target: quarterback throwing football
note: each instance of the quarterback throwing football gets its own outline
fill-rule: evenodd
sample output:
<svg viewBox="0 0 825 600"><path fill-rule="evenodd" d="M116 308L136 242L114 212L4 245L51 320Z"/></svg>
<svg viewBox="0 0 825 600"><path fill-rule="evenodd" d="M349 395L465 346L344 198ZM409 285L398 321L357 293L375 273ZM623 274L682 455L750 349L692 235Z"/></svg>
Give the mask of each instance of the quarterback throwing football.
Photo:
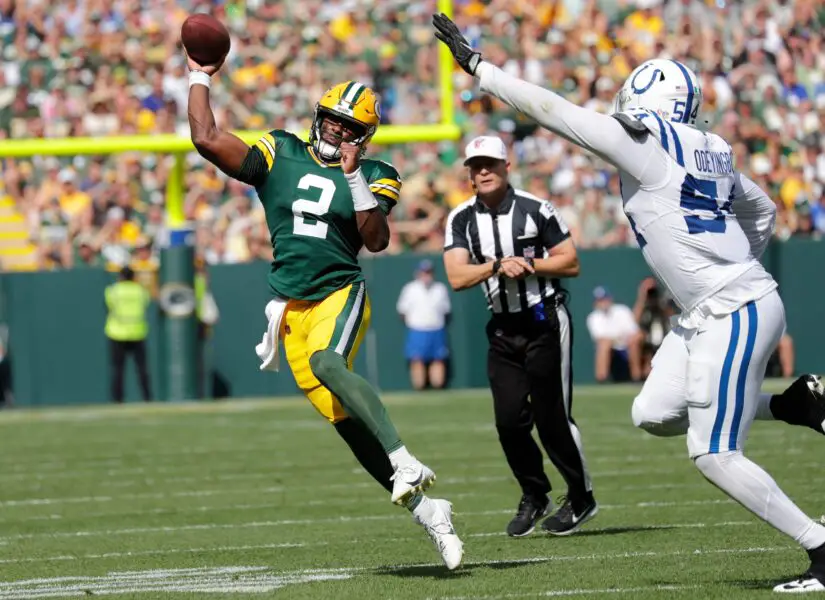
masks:
<svg viewBox="0 0 825 600"><path fill-rule="evenodd" d="M434 542L446 566L452 570L460 564L464 549L451 523L452 505L445 500L428 498L422 493L435 481L435 473L407 451L375 390L361 377L351 371L353 360L370 321L370 306L357 253L364 247L373 252L384 250L389 242L387 215L398 199L401 183L397 170L385 162L361 158L380 121L379 101L372 90L354 80L339 84L327 91L316 106L309 144L287 131L272 130L251 147L231 133L218 129L209 102L210 78L221 65L199 65L190 57L189 121L193 143L200 154L230 176L255 187L264 208L275 252L268 284L273 295L286 303L280 327L288 362L298 384L318 412L332 424L367 472L389 491L393 502L407 507Z"/></svg>
<svg viewBox="0 0 825 600"><path fill-rule="evenodd" d="M604 159L619 169L623 206L647 264L682 309L677 326L668 334L653 360L652 372L632 407L633 424L659 436L687 435L688 453L706 479L764 520L802 545L808 551L811 566L800 578L774 588L779 592L825 591L825 528L808 517L781 491L771 476L743 455L744 443L754 419L781 420L824 433L825 401L818 377L804 375L779 396L759 393L767 362L785 329L785 311L774 280L759 262L774 229L776 208L770 197L748 178L735 170L730 144L718 136L694 127L702 104L702 92L695 74L680 61L651 59L634 70L619 92L612 116L578 107L555 93L518 79L482 59L481 53L471 48L449 17L435 15L436 37L446 44L461 67L479 80L482 89L536 120L540 125Z"/></svg>

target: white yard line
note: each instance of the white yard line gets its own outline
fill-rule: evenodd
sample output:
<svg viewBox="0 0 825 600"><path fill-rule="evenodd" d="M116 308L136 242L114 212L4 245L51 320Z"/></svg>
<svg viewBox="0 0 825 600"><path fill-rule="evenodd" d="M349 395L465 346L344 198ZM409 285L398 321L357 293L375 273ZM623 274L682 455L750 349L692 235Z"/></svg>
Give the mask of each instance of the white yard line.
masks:
<svg viewBox="0 0 825 600"><path fill-rule="evenodd" d="M213 593L267 593L287 585L323 581L348 579L353 575L348 572L278 573L267 567L250 566L246 567L215 567L192 569L178 569L118 572L111 572L104 576L90 577L66 577L46 578L0 583L0 600L27 600L95 595L111 595L166 592Z"/></svg>
<svg viewBox="0 0 825 600"><path fill-rule="evenodd" d="M441 567L440 563L420 563L370 567L318 568L276 573L266 566L212 567L111 572L103 576L70 576L30 579L0 583L0 600L23 600L96 595L169 592L212 593L264 593L290 584L349 579L357 573L383 573L420 568ZM553 555L511 560L467 561L464 566L491 567L498 565L524 565L548 562L581 561L603 561L639 558L651 558L711 556L726 554L768 553L798 550L789 546L784 547L726 548L707 550L682 550L666 552L635 552L582 555ZM576 595L610 593L629 593L654 590L675 591L700 586L664 585L644 587L548 590L541 592L478 597L471 598L497 598ZM246 551L273 547L270 545L215 548L200 548L182 549L177 552ZM76 559L133 556L145 553L110 553L102 555L84 555ZM460 600L468 596L446 596L441 600Z"/></svg>
<svg viewBox="0 0 825 600"><path fill-rule="evenodd" d="M71 531L53 531L38 533L19 534L0 537L0 542L10 542L20 540L107 536L120 535L137 535L147 533L174 533L184 531L205 531L227 529L251 529L298 525L339 524L355 522L392 520L399 519L400 513L380 515L365 515L349 517L340 517L259 521L235 523L206 523L170 526ZM497 510L458 512L454 514L461 516L486 516L512 514L512 509L499 509ZM729 521L710 525L733 526L748 526L757 524L757 521ZM693 522L682 527L705 527L706 524ZM666 523L650 527L664 529L675 526ZM626 509L632 507L621 505L606 505L605 508L619 508ZM639 529L646 529L643 525Z"/></svg>
<svg viewBox="0 0 825 600"><path fill-rule="evenodd" d="M17 523L33 521L58 521L66 519L112 518L133 515L154 515L219 512L226 511L236 512L285 508L283 502L270 503L188 506L168 507L140 510L84 512L78 515L68 515L55 514L0 518L0 523ZM600 504L600 508L609 510L618 509L687 507L692 506L725 505L735 505L734 501L727 499L711 499L679 502L674 501L646 502L619 504ZM315 506L368 504L377 507L386 503L377 497L369 499L354 497L338 499L319 499L308 501L306 505ZM456 494L450 494L449 499L475 498L479 495L475 491ZM502 513L506 513L507 509L502 509Z"/></svg>
<svg viewBox="0 0 825 600"><path fill-rule="evenodd" d="M256 398L214 402L150 403L152 404L132 403L115 406L107 404L42 408L20 408L0 413L0 425L24 422L52 422L114 420L126 420L133 423L136 416L170 416L178 414L230 414L275 411L293 408L305 408L308 402L304 397L296 396L282 397ZM413 393L392 393L382 395L382 402L388 405L402 405L409 404L424 405L443 404L445 400L443 395L419 394ZM480 397L491 398L489 389L450 390L449 402L476 400ZM588 395L612 395L603 393L609 388L581 386L580 390ZM612 394L622 393L616 387Z"/></svg>
<svg viewBox="0 0 825 600"><path fill-rule="evenodd" d="M502 595L444 596L432 598L426 600L495 600L515 598L540 597L560 597L586 595L629 594L648 592L668 592L698 589L702 587L701 585L659 585L655 586L645 586L621 588L589 588L567 589L540 591L528 593L510 593Z"/></svg>
<svg viewBox="0 0 825 600"><path fill-rule="evenodd" d="M90 476L101 476L112 477L140 475L151 478L159 483L189 482L201 480L224 480L273 478L286 469L301 469L313 466L308 462L279 462L276 469L246 473L237 473L238 469L246 464L241 460L223 463L210 461L209 465L211 473L201 477L186 476L197 469L199 465L181 464L180 459L168 464L155 462L142 466L133 466L125 467L123 461L105 461L88 463L97 464L102 468L76 468L78 464L70 465L60 461L41 463L15 465L9 473L0 469L0 482L55 480L86 478ZM474 469L501 468L505 465L504 458L497 448L486 455L451 455L450 460L456 462L473 460ZM619 457L615 456L597 457L589 461L594 464L651 464L651 455L627 455ZM283 446L260 447L233 449L231 452L241 454L247 451L250 455L282 450ZM685 457L684 455L656 455L656 462L674 462ZM220 450L214 449L210 452L190 453L207 456L220 454ZM162 478L158 476L171 474L176 476ZM334 468L335 465L326 464L326 468ZM143 480L134 480L137 484Z"/></svg>
<svg viewBox="0 0 825 600"><path fill-rule="evenodd" d="M197 548L177 548L165 550L147 550L93 554L65 555L6 559L0 560L0 564L11 564L45 562L64 562L121 558L130 558L140 556L164 556L172 554L219 554L233 552L249 552L257 550L272 550L355 544L364 544L365 540L350 539L340 542L307 542L271 544L254 544L235 546L208 546ZM798 551L797 546L774 546L770 547L736 548L718 548L711 550L678 550L663 552L650 551L571 555L560 554L527 558L468 561L463 565L480 567L504 564L526 564L551 562L620 560L638 558L663 558L677 556L714 556L720 554L759 554ZM441 563L402 563L393 565L374 567L344 567L333 569L320 568L306 569L293 572L304 574L335 571L343 572L354 571L373 571L382 572L421 568L440 567ZM472 534L466 537L497 536L507 535L501 532ZM392 538L398 541L426 539L419 535ZM721 523L699 524L703 527L725 525ZM77 579L74 577L66 577L65 580ZM692 527L689 523L683 527Z"/></svg>
<svg viewBox="0 0 825 600"><path fill-rule="evenodd" d="M107 502L153 498L155 499L189 497L227 495L240 495L247 496L253 494L276 493L288 490L308 489L313 490L363 488L375 488L376 484L372 481L365 480L356 482L325 484L275 486L248 488L237 488L229 487L216 489L188 490L164 493L160 492L113 494L101 494L93 496L68 497L35 497L14 499L0 502L0 508L23 506L50 505ZM594 472L593 477L597 479L616 477L629 477L637 475L664 475L673 473L672 467L658 469L642 468ZM438 480L450 485L461 484L490 483L506 481L512 481L511 475L498 475L467 477L446 477ZM152 485L161 484L163 480L152 480ZM697 487L704 487L701 480L697 479ZM135 483L146 486L145 479ZM277 473L272 473L272 479L276 478Z"/></svg>
<svg viewBox="0 0 825 600"><path fill-rule="evenodd" d="M217 554L235 552L307 548L370 543L375 540L347 539L342 541L328 542L290 542L250 545L219 546L115 552L72 555L67 554L43 557L33 557L0 559L0 564L14 564L48 562L63 562L128 558L147 556L162 556L180 554ZM594 560L604 558L631 558L669 556L674 553L646 552L628 552L608 555L560 556L521 559L500 562L543 562L547 560ZM637 528L641 530L662 530L667 529L717 527L751 525L755 523L729 522L720 523L688 523L658 526L648 526ZM718 553L791 551L797 547L788 546L771 548L716 550L677 551L676 555L686 554L699 555ZM503 537L507 534L500 531L469 534L463 538ZM419 535L393 537L393 541L412 541L423 538ZM482 565L491 563L482 561L478 563L466 563ZM543 536L538 532L537 537Z"/></svg>

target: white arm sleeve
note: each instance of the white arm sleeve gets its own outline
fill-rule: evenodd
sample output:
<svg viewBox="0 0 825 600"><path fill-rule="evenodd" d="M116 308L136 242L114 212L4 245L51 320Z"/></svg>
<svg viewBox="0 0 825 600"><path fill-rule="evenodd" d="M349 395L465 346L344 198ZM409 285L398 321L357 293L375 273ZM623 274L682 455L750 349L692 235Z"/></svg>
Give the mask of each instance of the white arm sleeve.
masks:
<svg viewBox="0 0 825 600"><path fill-rule="evenodd" d="M540 125L573 143L594 153L644 184L644 174L652 164L667 160L667 156L649 135L640 140L633 138L617 120L610 116L577 106L555 93L512 76L492 64L482 61L475 74L480 80L482 90L495 96L510 106L537 121Z"/></svg>
<svg viewBox="0 0 825 600"><path fill-rule="evenodd" d="M775 228L777 208L772 199L755 183L746 176L736 172L735 192L732 209L749 242L753 256L758 259L762 256L770 240Z"/></svg>

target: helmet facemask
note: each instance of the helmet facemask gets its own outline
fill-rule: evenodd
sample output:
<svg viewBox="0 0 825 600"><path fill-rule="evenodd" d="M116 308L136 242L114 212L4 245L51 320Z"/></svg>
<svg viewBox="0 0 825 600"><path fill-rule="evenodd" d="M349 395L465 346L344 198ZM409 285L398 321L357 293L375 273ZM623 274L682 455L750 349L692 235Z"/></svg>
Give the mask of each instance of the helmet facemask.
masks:
<svg viewBox="0 0 825 600"><path fill-rule="evenodd" d="M340 148L343 143L349 143L359 146L359 156L366 152L366 145L372 133L367 126L349 117L320 106L316 106L315 115L310 134L310 142L318 155L323 161L334 162L341 158ZM330 128L339 130L334 131Z"/></svg>

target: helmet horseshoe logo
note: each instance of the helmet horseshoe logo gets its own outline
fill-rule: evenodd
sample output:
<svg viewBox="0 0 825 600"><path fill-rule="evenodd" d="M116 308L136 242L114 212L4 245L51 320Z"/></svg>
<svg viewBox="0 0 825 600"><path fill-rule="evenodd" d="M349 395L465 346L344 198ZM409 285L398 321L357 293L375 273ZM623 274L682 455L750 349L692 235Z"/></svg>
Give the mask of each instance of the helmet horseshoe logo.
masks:
<svg viewBox="0 0 825 600"><path fill-rule="evenodd" d="M659 75L661 74L661 70L657 68L653 70L652 76L650 80L644 87L640 88L636 87L636 81L641 74L651 65L644 65L636 74L631 81L631 88L634 93L638 94L642 94L648 90L658 79Z"/></svg>

